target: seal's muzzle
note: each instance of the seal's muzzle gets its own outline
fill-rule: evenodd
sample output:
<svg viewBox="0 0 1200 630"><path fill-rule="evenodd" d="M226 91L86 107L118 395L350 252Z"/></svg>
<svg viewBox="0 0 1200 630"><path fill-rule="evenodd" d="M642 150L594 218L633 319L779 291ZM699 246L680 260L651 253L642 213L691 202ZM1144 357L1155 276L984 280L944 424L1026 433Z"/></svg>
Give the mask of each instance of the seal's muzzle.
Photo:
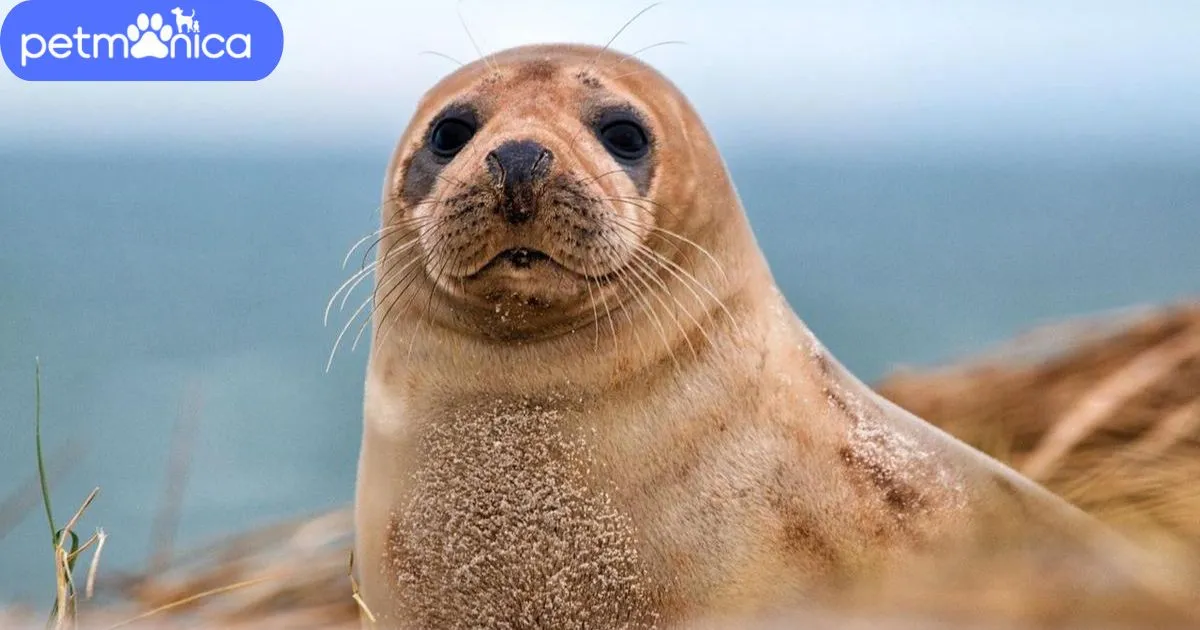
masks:
<svg viewBox="0 0 1200 630"><path fill-rule="evenodd" d="M505 142L489 153L486 159L488 170L497 186L502 192L502 201L498 205L498 209L505 220L512 224L519 224L531 219L537 206L536 193L539 183L545 180L553 160L553 154L539 143L531 140L511 140Z"/></svg>

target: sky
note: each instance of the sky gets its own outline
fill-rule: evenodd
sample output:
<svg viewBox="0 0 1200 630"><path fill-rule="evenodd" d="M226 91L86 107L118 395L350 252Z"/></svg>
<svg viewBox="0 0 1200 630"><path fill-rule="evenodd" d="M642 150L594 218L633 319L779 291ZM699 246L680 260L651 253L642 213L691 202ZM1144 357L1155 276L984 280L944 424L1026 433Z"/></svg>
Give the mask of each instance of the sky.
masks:
<svg viewBox="0 0 1200 630"><path fill-rule="evenodd" d="M870 152L909 147L967 151L1043 144L1066 151L1165 154L1200 151L1200 1L1160 0L1152 3L1114 0L942 0L871 1L669 0L645 13L621 33L612 46L629 53L667 40L685 43L652 47L639 55L680 84L723 143L800 140L817 150ZM467 62L478 55L458 18L459 11L483 52L547 40L604 44L632 17L651 4L648 0L561 1L539 0L390 0L275 0L269 3L281 18L286 42L281 64L271 76L259 83L175 84L26 83L0 70L0 142L125 144L168 141L194 145L328 146L391 142L405 126L417 97L456 64L421 51L432 50ZM15 3L0 0L4 13Z"/></svg>

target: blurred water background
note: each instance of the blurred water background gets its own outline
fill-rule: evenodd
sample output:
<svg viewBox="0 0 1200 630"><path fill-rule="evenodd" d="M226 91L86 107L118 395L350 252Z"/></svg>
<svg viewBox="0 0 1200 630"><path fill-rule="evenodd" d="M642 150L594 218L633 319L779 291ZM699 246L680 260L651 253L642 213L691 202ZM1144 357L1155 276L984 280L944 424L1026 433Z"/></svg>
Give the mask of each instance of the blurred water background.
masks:
<svg viewBox="0 0 1200 630"><path fill-rule="evenodd" d="M348 273L339 267L347 246L376 227L378 195L391 144L406 123L417 94L454 65L415 57L424 47L472 58L452 8L299 1L277 7L289 39L279 72L255 85L35 85L0 81L0 503L33 479L33 360L42 358L46 453L71 460L54 492L60 521L98 484L103 489L85 524L110 532L105 568L136 568L146 561L154 512L163 504L173 426L181 416L198 418L178 540L186 547L257 524L345 504L352 498L365 352L342 352L327 375L324 362L338 330L320 323L326 299ZM1155 10L1119 2L954 5L920 1L902 10L871 2L790 4L745 2L737 12L714 2L677 3L647 16L625 51L679 36L689 47L644 55L677 80L709 121L778 280L796 310L851 369L870 381L896 365L935 363L986 347L1042 321L1200 294L1200 70L1199 9L1189 2L1163 3ZM491 48L559 38L600 43L646 3L620 2L531 12L527 7L467 10ZM0 513L0 601L48 599L52 584L50 553L40 507L17 518ZM83 451L60 448L74 439Z"/></svg>

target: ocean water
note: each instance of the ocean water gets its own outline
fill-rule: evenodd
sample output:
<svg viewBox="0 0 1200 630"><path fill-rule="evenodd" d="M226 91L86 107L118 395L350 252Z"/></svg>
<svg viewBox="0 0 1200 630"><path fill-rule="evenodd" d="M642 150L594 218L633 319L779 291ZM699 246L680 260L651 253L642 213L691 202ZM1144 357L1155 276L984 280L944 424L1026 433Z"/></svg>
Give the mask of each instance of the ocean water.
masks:
<svg viewBox="0 0 1200 630"><path fill-rule="evenodd" d="M178 540L186 547L257 524L341 505L351 500L359 434L364 350L340 353L330 374L323 367L338 328L323 328L320 316L330 292L347 276L339 264L348 246L373 228L386 150L365 149L253 155L169 155L163 152L0 152L0 453L0 506L34 478L34 357L41 357L44 435L53 467L69 464L54 489L58 519L66 519L93 486L103 488L82 526L107 529L104 571L138 568L147 558L153 514L162 503L173 427L181 416L198 418ZM1005 161L837 160L732 150L726 155L762 247L793 306L850 369L870 381L899 364L930 364L980 349L1038 323L1070 315L1200 295L1200 163ZM0 601L46 601L53 579L44 517L38 506L19 515L0 512Z"/></svg>

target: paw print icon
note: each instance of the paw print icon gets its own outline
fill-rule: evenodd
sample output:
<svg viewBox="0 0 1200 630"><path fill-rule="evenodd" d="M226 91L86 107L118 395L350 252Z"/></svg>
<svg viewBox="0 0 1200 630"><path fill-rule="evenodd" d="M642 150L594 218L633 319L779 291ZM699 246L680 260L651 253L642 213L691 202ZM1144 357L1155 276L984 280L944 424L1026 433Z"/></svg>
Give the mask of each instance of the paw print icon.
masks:
<svg viewBox="0 0 1200 630"><path fill-rule="evenodd" d="M170 40L173 34L171 26L164 23L161 14L155 13L151 16L142 13L137 16L136 23L128 26L126 33L129 41L133 44L130 49L130 56L138 59L150 57L160 59L167 58L169 51L166 42Z"/></svg>

